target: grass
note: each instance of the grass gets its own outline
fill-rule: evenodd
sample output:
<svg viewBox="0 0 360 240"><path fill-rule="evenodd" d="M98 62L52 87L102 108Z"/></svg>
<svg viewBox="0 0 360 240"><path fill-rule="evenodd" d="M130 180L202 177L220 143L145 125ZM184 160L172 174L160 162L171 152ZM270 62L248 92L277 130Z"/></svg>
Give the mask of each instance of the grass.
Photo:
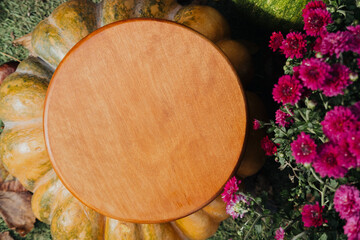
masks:
<svg viewBox="0 0 360 240"><path fill-rule="evenodd" d="M22 237L14 231L8 228L3 219L1 217L0 219L0 232L9 232L11 236L12 237L16 240L48 240L52 239L51 236L50 229L48 225L39 221L36 221L34 229L24 237Z"/></svg>

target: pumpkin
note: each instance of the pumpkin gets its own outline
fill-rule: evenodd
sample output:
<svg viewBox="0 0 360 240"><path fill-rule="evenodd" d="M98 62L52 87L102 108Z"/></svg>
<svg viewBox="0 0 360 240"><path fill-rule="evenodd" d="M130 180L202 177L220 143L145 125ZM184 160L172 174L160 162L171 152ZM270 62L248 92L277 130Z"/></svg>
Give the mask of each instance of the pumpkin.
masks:
<svg viewBox="0 0 360 240"><path fill-rule="evenodd" d="M250 56L246 48L239 42L229 39L229 28L224 18L214 9L207 6L181 6L173 0L161 0L157 1L147 0L105 0L98 4L83 0L71 0L59 6L48 18L39 23L31 34L26 37L32 44L27 46L33 55L21 62L16 71L5 79L0 88L0 117L6 126L1 136L0 156L4 166L14 176L29 190L34 193L32 199L32 209L38 219L51 225L51 231L54 239L202 239L206 239L215 233L221 221L227 218L224 201L219 196L205 207L186 217L170 222L158 224L138 224L119 221L102 215L84 205L67 190L56 175L49 160L43 137L43 111L47 88L52 75L57 66L71 48L80 40L98 28L110 23L121 20L140 17L157 18L171 20L192 28L217 44L233 64L241 79L249 81L251 73ZM255 137L250 134L251 143L246 145L238 173L242 178L251 175L260 169L264 160ZM250 111L253 116L261 115L261 102L255 94L250 94L249 103ZM252 102L256 103L253 107Z"/></svg>

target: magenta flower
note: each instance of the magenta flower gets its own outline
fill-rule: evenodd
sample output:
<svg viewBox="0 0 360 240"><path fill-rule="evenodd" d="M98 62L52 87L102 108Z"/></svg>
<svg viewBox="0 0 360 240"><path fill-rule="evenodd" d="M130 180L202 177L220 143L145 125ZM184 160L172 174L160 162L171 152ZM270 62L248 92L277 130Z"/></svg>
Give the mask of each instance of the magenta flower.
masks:
<svg viewBox="0 0 360 240"><path fill-rule="evenodd" d="M264 137L261 141L261 147L265 152L265 154L269 156L273 155L277 152L277 148L276 144L271 141L268 137L267 135L266 137Z"/></svg>
<svg viewBox="0 0 360 240"><path fill-rule="evenodd" d="M283 40L281 45L280 48L288 59L290 57L293 58L302 58L306 52L306 37L304 34L296 32L291 32L287 34L286 39Z"/></svg>
<svg viewBox="0 0 360 240"><path fill-rule="evenodd" d="M302 11L303 11L303 16L305 13L306 15L309 10L321 9L326 10L326 4L322 1L318 0L320 1L314 0L316 1L310 1L305 7Z"/></svg>
<svg viewBox="0 0 360 240"><path fill-rule="evenodd" d="M315 41L312 47L312 48L314 52L321 52L321 50L322 38L320 37L318 37Z"/></svg>
<svg viewBox="0 0 360 240"><path fill-rule="evenodd" d="M320 146L320 150L318 154L313 163L313 167L317 173L319 173L321 177L327 177L325 176L337 178L343 177L347 173L347 169L341 166L339 162L338 161L339 152L338 147L329 142Z"/></svg>
<svg viewBox="0 0 360 240"><path fill-rule="evenodd" d="M322 214L324 207L320 207L318 202L315 203L317 204L312 205L308 205L310 204L304 206L301 213L302 215L302 220L304 224L305 227L318 227L322 225L322 224L326 222L327 221L323 219Z"/></svg>
<svg viewBox="0 0 360 240"><path fill-rule="evenodd" d="M283 228L281 227L280 227L276 230L275 235L275 239L278 240L284 240L285 232Z"/></svg>
<svg viewBox="0 0 360 240"><path fill-rule="evenodd" d="M347 142L349 145L349 151L356 157L357 161L357 167L360 167L360 130L358 131L354 131L349 133L347 138Z"/></svg>
<svg viewBox="0 0 360 240"><path fill-rule="evenodd" d="M229 215L233 217L233 219L238 218L238 217L243 218L245 214L249 211L248 207L250 204L250 203L244 195L240 193L241 194L236 195L234 199L228 203L226 207L226 211Z"/></svg>
<svg viewBox="0 0 360 240"><path fill-rule="evenodd" d="M335 209L339 214L342 219L347 219L359 213L360 211L360 194L359 190L355 187L354 186L342 185L336 191L334 197L334 205Z"/></svg>
<svg viewBox="0 0 360 240"><path fill-rule="evenodd" d="M339 164L345 168L349 169L350 168L356 168L357 166L357 160L353 153L350 150L349 142L348 141L349 137L347 135L349 134L344 135L342 135L346 138L343 140L338 141L339 153L338 160Z"/></svg>
<svg viewBox="0 0 360 240"><path fill-rule="evenodd" d="M238 186L241 182L241 180L237 180L235 176L234 176L227 182L224 188L224 192L221 194L222 198L225 203L228 203L235 200L237 192L239 191L239 187Z"/></svg>
<svg viewBox="0 0 360 240"><path fill-rule="evenodd" d="M272 94L275 101L279 103L281 102L284 104L290 103L293 104L297 103L300 100L301 96L302 87L298 79L293 78L289 75L285 75L281 77L280 76L278 83L279 84L275 84Z"/></svg>
<svg viewBox="0 0 360 240"><path fill-rule="evenodd" d="M348 26L347 28L349 31L353 36L352 50L353 51L359 54L360 54L360 25L356 25L358 26Z"/></svg>
<svg viewBox="0 0 360 240"><path fill-rule="evenodd" d="M276 123L281 126L284 127L288 127L293 121L293 119L288 119L291 118L291 115L282 111L281 109L278 109L275 114Z"/></svg>
<svg viewBox="0 0 360 240"><path fill-rule="evenodd" d="M344 233L347 235L348 239L349 240L359 240L360 238L360 217L358 213L357 215L352 217L348 219L346 224L344 227Z"/></svg>
<svg viewBox="0 0 360 240"><path fill-rule="evenodd" d="M255 119L253 121L253 129L256 130L260 129L261 128L261 124L259 120Z"/></svg>
<svg viewBox="0 0 360 240"><path fill-rule="evenodd" d="M284 39L282 34L281 32L275 33L277 32L273 32L270 38L269 46L273 51L274 52L279 49L282 44L283 39Z"/></svg>
<svg viewBox="0 0 360 240"><path fill-rule="evenodd" d="M304 60L299 68L299 77L303 82L304 86L305 86L312 90L316 90L320 88L322 86L326 79L331 77L329 73L331 72L331 67L328 63L324 62L319 59L315 58L309 58L311 59L306 59Z"/></svg>
<svg viewBox="0 0 360 240"><path fill-rule="evenodd" d="M334 96L341 94L340 95L344 94L343 91L347 86L351 84L350 78L350 74L351 72L349 68L344 65L337 63L333 65L330 73L331 77L327 78L325 82L321 87L320 89L323 90L324 95L331 97Z"/></svg>
<svg viewBox="0 0 360 240"><path fill-rule="evenodd" d="M353 114L350 109L342 106L336 106L334 109L327 112L324 119L321 123L324 134L331 140L337 142L335 141L340 140L341 136L346 133L350 131L356 131L357 125L357 120L355 116Z"/></svg>
<svg viewBox="0 0 360 240"><path fill-rule="evenodd" d="M360 119L360 101L357 102L353 105L350 107L352 113L356 116L359 121Z"/></svg>
<svg viewBox="0 0 360 240"><path fill-rule="evenodd" d="M350 32L346 31L339 31L335 33L328 33L323 39L321 45L321 53L324 55L331 55L335 54L338 59L340 55L343 52L352 50L353 46L353 36Z"/></svg>
<svg viewBox="0 0 360 240"><path fill-rule="evenodd" d="M297 139L292 142L291 145L292 154L295 159L297 163L306 164L306 163L310 163L314 160L317 155L316 148L317 146L314 141L309 135L303 132L297 136Z"/></svg>
<svg viewBox="0 0 360 240"><path fill-rule="evenodd" d="M317 8L317 9L310 10L306 11L303 13L304 23L304 29L308 35L313 36L320 36L321 29L327 25L332 22L331 15L326 9Z"/></svg>

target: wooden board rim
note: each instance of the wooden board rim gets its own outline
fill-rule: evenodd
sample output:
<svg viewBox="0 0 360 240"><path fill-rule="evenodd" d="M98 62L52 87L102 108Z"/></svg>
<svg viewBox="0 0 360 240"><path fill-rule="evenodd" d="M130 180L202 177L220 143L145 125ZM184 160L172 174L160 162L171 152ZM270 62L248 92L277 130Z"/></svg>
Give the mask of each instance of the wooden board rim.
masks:
<svg viewBox="0 0 360 240"><path fill-rule="evenodd" d="M80 202L96 211L101 214L108 217L119 220L128 222L137 223L143 224L164 223L176 220L187 216L192 214L201 209L207 205L212 201L221 193L223 188L228 180L234 175L241 162L241 157L244 153L245 145L249 129L248 109L247 102L245 98L245 92L238 76L234 67L232 66L230 61L227 57L217 45L198 32L186 26L177 23L172 21L160 19L146 18L135 18L133 19L128 19L115 22L104 26L96 30L85 37L77 43L69 51L62 60L57 67L49 84L48 89L45 100L44 106L43 121L44 137L46 146L53 168L60 180L73 196L77 198ZM93 36L99 33L115 26L129 22L136 22L139 21L150 21L161 22L178 26L194 33L217 49L218 53L221 54L228 63L234 73L237 77L238 86L240 91L242 95L244 106L244 110L246 115L244 119L246 128L242 141L245 142L239 153L238 160L231 173L218 191L214 193L210 199L194 209L187 213L182 215L175 218L171 218L158 220L154 221L150 220L128 219L120 219L116 216L108 213L104 213L102 210L95 207L84 202L76 193L66 181L62 178L62 174L59 172L53 159L54 159L49 145L49 140L47 132L47 113L48 115L47 107L48 97L50 92L54 77L58 71L59 67L62 66L70 54L78 48L86 41Z"/></svg>

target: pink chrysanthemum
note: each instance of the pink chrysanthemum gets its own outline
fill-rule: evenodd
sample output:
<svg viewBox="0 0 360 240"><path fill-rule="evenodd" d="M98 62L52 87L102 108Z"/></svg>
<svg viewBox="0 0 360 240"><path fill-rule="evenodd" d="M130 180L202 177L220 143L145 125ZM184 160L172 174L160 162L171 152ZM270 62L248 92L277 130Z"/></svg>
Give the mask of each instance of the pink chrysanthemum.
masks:
<svg viewBox="0 0 360 240"><path fill-rule="evenodd" d="M269 136L265 136L261 141L261 147L265 152L265 154L269 156L273 155L277 152L277 148L276 144L271 141L268 137Z"/></svg>
<svg viewBox="0 0 360 240"><path fill-rule="evenodd" d="M319 1L315 0L316 1L310 1L305 7L302 11L303 11L303 15L307 13L310 10L321 9L326 10L326 5L323 1Z"/></svg>
<svg viewBox="0 0 360 240"><path fill-rule="evenodd" d="M303 13L304 23L304 29L308 35L313 36L320 36L321 29L327 25L332 22L331 15L327 10L318 8L316 9L306 11Z"/></svg>
<svg viewBox="0 0 360 240"><path fill-rule="evenodd" d="M315 58L311 58L309 59L305 59L302 63L299 69L300 76L299 74L299 76L305 86L312 90L316 90L320 88L323 84L327 78L330 78L330 74L329 74L332 68L331 67L328 63L324 62L319 59Z"/></svg>
<svg viewBox="0 0 360 240"><path fill-rule="evenodd" d="M227 182L224 188L224 192L221 194L222 198L225 203L230 203L230 202L235 200L236 195L239 190L239 188L238 186L241 182L241 180L237 180L235 176L234 176Z"/></svg>
<svg viewBox="0 0 360 240"><path fill-rule="evenodd" d="M297 103L300 100L302 87L300 83L297 79L293 78L289 75L285 75L281 77L280 76L278 83L279 84L275 84L272 94L275 101L279 103L281 102L284 104L290 103L293 104Z"/></svg>
<svg viewBox="0 0 360 240"><path fill-rule="evenodd" d="M243 218L245 214L249 211L248 207L250 204L250 203L247 198L247 197L240 193L239 194L235 196L234 200L229 202L226 207L226 211L229 215L233 217L233 219L238 218L238 217Z"/></svg>
<svg viewBox="0 0 360 240"><path fill-rule="evenodd" d="M350 108L352 113L356 116L359 121L360 119L360 101L356 102L354 105L350 106L352 107Z"/></svg>
<svg viewBox="0 0 360 240"><path fill-rule="evenodd" d="M348 239L349 240L359 240L360 238L360 218L359 214L357 215L352 217L348 219L346 224L344 227L344 233L347 235Z"/></svg>
<svg viewBox="0 0 360 240"><path fill-rule="evenodd" d="M331 55L335 54L338 59L340 55L342 52L350 51L353 47L353 36L350 32L346 31L339 31L335 33L330 33L325 36L322 41L321 46L321 53L324 55Z"/></svg>
<svg viewBox="0 0 360 240"><path fill-rule="evenodd" d="M341 136L347 132L356 131L357 125L357 120L355 116L353 114L350 109L342 106L336 106L334 109L327 112L324 119L321 123L324 134L331 140L336 142L336 141L340 140Z"/></svg>
<svg viewBox="0 0 360 240"><path fill-rule="evenodd" d="M360 69L360 58L358 58L357 61L358 68Z"/></svg>
<svg viewBox="0 0 360 240"><path fill-rule="evenodd" d="M275 239L278 240L284 240L285 234L285 232L283 228L281 227L280 227L276 230L275 235Z"/></svg>
<svg viewBox="0 0 360 240"><path fill-rule="evenodd" d="M353 39L352 50L353 51L359 54L360 54L360 25L356 25L358 26L348 26L347 28L352 35L353 35Z"/></svg>
<svg viewBox="0 0 360 240"><path fill-rule="evenodd" d="M261 124L259 120L255 119L253 121L253 129L256 130L260 129L261 128Z"/></svg>
<svg viewBox="0 0 360 240"><path fill-rule="evenodd" d="M343 177L347 172L347 169L341 166L338 161L339 152L338 147L329 142L320 146L320 150L318 154L313 163L313 166L316 172L320 174L321 177L327 177L325 176L337 178Z"/></svg>
<svg viewBox="0 0 360 240"><path fill-rule="evenodd" d="M349 151L356 157L357 161L357 167L360 167L360 131L354 131L349 133L348 134L347 138L347 142L349 145Z"/></svg>
<svg viewBox="0 0 360 240"><path fill-rule="evenodd" d="M279 49L282 44L283 39L284 40L283 36L281 32L275 33L277 32L273 32L270 38L269 45L269 46L274 52Z"/></svg>
<svg viewBox="0 0 360 240"><path fill-rule="evenodd" d="M293 124L293 119L288 119L291 118L291 115L282 111L281 109L278 109L275 114L275 119L277 124L283 127L288 127L292 122Z"/></svg>
<svg viewBox="0 0 360 240"><path fill-rule="evenodd" d="M327 36L328 32L326 28L327 27L323 27L319 30L319 34L320 36L316 38L316 39L312 46L313 51L318 52L320 53L321 51L321 47L322 41L325 36Z"/></svg>
<svg viewBox="0 0 360 240"><path fill-rule="evenodd" d="M334 205L335 209L339 214L342 219L347 219L355 215L360 212L360 194L359 190L355 187L354 186L342 185L336 191L334 197Z"/></svg>
<svg viewBox="0 0 360 240"><path fill-rule="evenodd" d="M310 163L314 160L317 155L316 149L317 145L316 145L314 140L307 134L303 132L297 136L297 139L292 142L291 145L292 154L295 159L297 163L306 164L306 163Z"/></svg>
<svg viewBox="0 0 360 240"><path fill-rule="evenodd" d="M324 207L320 207L318 202L315 203L317 204L312 205L308 205L310 204L304 206L301 213L302 215L302 220L304 224L305 227L318 227L322 225L322 224L326 222L327 221L323 219L322 214Z"/></svg>
<svg viewBox="0 0 360 240"><path fill-rule="evenodd" d="M356 158L352 152L350 150L349 142L346 140L349 139L348 134L344 135L342 135L346 138L343 140L341 140L337 142L339 149L339 153L338 160L339 164L345 168L349 169L350 168L356 168L357 166L357 162Z"/></svg>
<svg viewBox="0 0 360 240"><path fill-rule="evenodd" d="M285 54L286 58L302 58L306 52L306 37L304 34L296 32L291 32L287 34L286 39L283 40L281 45L280 48L283 52Z"/></svg>
<svg viewBox="0 0 360 240"><path fill-rule="evenodd" d="M334 96L341 94L340 95L344 94L343 91L347 86L351 84L350 78L350 74L351 72L349 68L344 65L337 63L332 65L331 71L330 73L331 77L327 78L324 83L321 87L320 89L323 91L324 95L331 97Z"/></svg>
<svg viewBox="0 0 360 240"><path fill-rule="evenodd" d="M321 47L322 39L321 37L317 37L315 41L312 48L314 52L321 52Z"/></svg>

